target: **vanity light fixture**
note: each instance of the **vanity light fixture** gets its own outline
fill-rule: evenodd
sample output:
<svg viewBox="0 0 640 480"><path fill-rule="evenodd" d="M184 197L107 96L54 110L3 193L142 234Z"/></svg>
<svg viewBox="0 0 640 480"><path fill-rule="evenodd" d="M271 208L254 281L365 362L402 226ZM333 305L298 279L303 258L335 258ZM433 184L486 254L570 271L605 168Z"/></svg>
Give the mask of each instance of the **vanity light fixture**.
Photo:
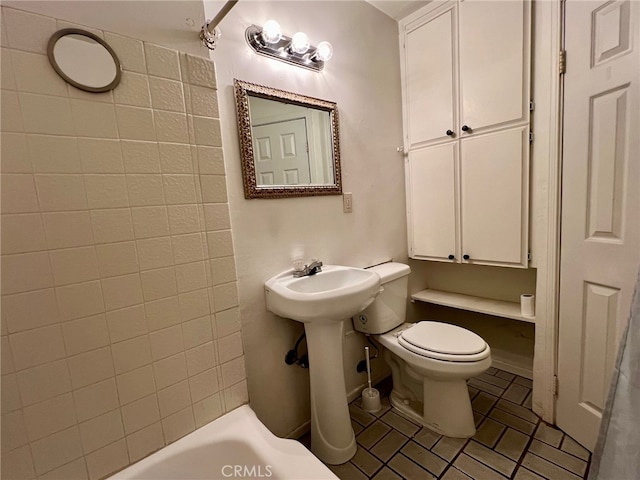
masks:
<svg viewBox="0 0 640 480"><path fill-rule="evenodd" d="M319 43L317 47L312 46L307 35L303 32L297 32L291 38L282 34L279 24L274 20L269 20L261 27L252 25L247 28L245 34L248 43L256 53L318 72L322 70L325 62L333 56L333 47L329 42L325 41Z"/></svg>

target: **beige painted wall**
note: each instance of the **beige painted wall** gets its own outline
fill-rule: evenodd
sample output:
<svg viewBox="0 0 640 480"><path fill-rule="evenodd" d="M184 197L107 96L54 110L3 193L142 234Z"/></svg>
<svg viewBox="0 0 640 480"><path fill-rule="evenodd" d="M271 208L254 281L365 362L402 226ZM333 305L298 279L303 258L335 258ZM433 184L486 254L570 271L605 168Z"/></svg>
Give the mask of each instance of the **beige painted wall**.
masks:
<svg viewBox="0 0 640 480"><path fill-rule="evenodd" d="M68 85L56 75L45 57L46 42L53 32L68 25L65 21L2 7L2 200L2 479L57 478L62 479L101 478L174 441L248 400L240 327L236 279L220 135L214 65L208 60L112 33L99 31L115 50L124 66L122 82L112 93L88 94Z"/></svg>
<svg viewBox="0 0 640 480"><path fill-rule="evenodd" d="M399 57L397 23L365 2L258 2L240 1L220 25L223 35L213 56L217 65L222 132L237 264L243 335L251 404L263 422L278 435L289 435L309 420L308 371L284 364L284 357L302 331L301 324L274 316L265 310L263 282L271 276L289 268L294 251L302 250L306 258L316 256L328 264L367 266L391 259L407 261L403 157L395 151L402 142ZM353 214L344 214L341 196L266 200L244 199L232 83L234 78L337 102L340 119L340 139L344 192L353 192ZM276 19L288 36L301 29L308 34L313 44L326 39L334 45L335 55L320 74L253 54L244 38L245 29L252 24L261 24L270 18ZM344 343L347 392L355 391L366 382L366 376L355 372L357 361L364 358L362 335L352 332L346 334ZM204 4L209 19L217 12L220 2ZM375 372L382 374L382 366L374 365Z"/></svg>

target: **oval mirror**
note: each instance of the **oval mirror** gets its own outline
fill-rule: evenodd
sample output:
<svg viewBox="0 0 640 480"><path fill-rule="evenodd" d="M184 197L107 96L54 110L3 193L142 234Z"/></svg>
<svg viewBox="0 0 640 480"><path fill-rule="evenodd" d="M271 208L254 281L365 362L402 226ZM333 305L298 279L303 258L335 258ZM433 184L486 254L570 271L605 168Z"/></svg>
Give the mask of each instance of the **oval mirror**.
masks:
<svg viewBox="0 0 640 480"><path fill-rule="evenodd" d="M67 82L75 87L86 91L98 93L111 90L120 83L121 73L121 66L116 54L113 50L105 41L94 34L80 29L68 28L56 32L49 40L47 52L50 63L59 75Z"/></svg>

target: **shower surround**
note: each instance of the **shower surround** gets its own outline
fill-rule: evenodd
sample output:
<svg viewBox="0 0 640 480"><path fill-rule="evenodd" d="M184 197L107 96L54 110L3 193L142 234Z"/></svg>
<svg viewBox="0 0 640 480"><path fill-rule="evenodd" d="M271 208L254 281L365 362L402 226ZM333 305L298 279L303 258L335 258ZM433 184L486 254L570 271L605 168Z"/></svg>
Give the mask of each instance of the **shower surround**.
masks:
<svg viewBox="0 0 640 480"><path fill-rule="evenodd" d="M235 263L227 198L214 67L209 60L108 32L88 29L106 40L118 54L124 70L121 84L111 92L91 95L64 83L49 65L46 55L47 39L58 29L76 26L63 21L2 6L2 166L2 330L2 478L102 478L159 449L248 400L238 304Z"/></svg>

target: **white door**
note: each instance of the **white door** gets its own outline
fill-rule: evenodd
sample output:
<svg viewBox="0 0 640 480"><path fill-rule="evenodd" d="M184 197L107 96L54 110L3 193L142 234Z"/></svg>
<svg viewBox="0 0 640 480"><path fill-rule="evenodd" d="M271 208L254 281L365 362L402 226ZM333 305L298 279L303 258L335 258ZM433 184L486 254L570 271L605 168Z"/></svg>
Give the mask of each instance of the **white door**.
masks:
<svg viewBox="0 0 640 480"><path fill-rule="evenodd" d="M411 151L408 157L408 204L409 242L410 256L414 258L453 261L456 254L456 227L457 223L456 208L457 189L456 185L457 141L445 144Z"/></svg>
<svg viewBox="0 0 640 480"><path fill-rule="evenodd" d="M461 140L461 179L460 183L461 209L461 244L462 262L482 264L496 264L527 267L528 213L528 153L529 149L528 126L523 126L502 131L480 135L475 135Z"/></svg>
<svg viewBox="0 0 640 480"><path fill-rule="evenodd" d="M304 118L292 120L277 122L251 127L254 140L254 152L256 175L257 185L297 185L310 183L310 171L309 156L307 146L307 135L306 122Z"/></svg>
<svg viewBox="0 0 640 480"><path fill-rule="evenodd" d="M458 132L463 138L473 132L478 133L489 127L517 123L528 122L529 82L529 23L530 2L522 0L500 1L466 0L459 3L460 59L460 85L461 97L460 128L467 126L470 130Z"/></svg>
<svg viewBox="0 0 640 480"><path fill-rule="evenodd" d="M410 149L422 143L438 139L446 139L448 135L452 137L456 129L455 118L457 93L454 82L454 62L456 45L454 44L455 18L455 3L452 4L430 16L426 23L408 26L405 41L404 77L405 85L408 146Z"/></svg>
<svg viewBox="0 0 640 480"><path fill-rule="evenodd" d="M627 320L636 276L640 262L640 84L640 42L639 2L630 0L602 2L568 0L566 4L565 31L567 58L565 81L560 293L559 322L557 425L589 449L594 447L620 338Z"/></svg>

